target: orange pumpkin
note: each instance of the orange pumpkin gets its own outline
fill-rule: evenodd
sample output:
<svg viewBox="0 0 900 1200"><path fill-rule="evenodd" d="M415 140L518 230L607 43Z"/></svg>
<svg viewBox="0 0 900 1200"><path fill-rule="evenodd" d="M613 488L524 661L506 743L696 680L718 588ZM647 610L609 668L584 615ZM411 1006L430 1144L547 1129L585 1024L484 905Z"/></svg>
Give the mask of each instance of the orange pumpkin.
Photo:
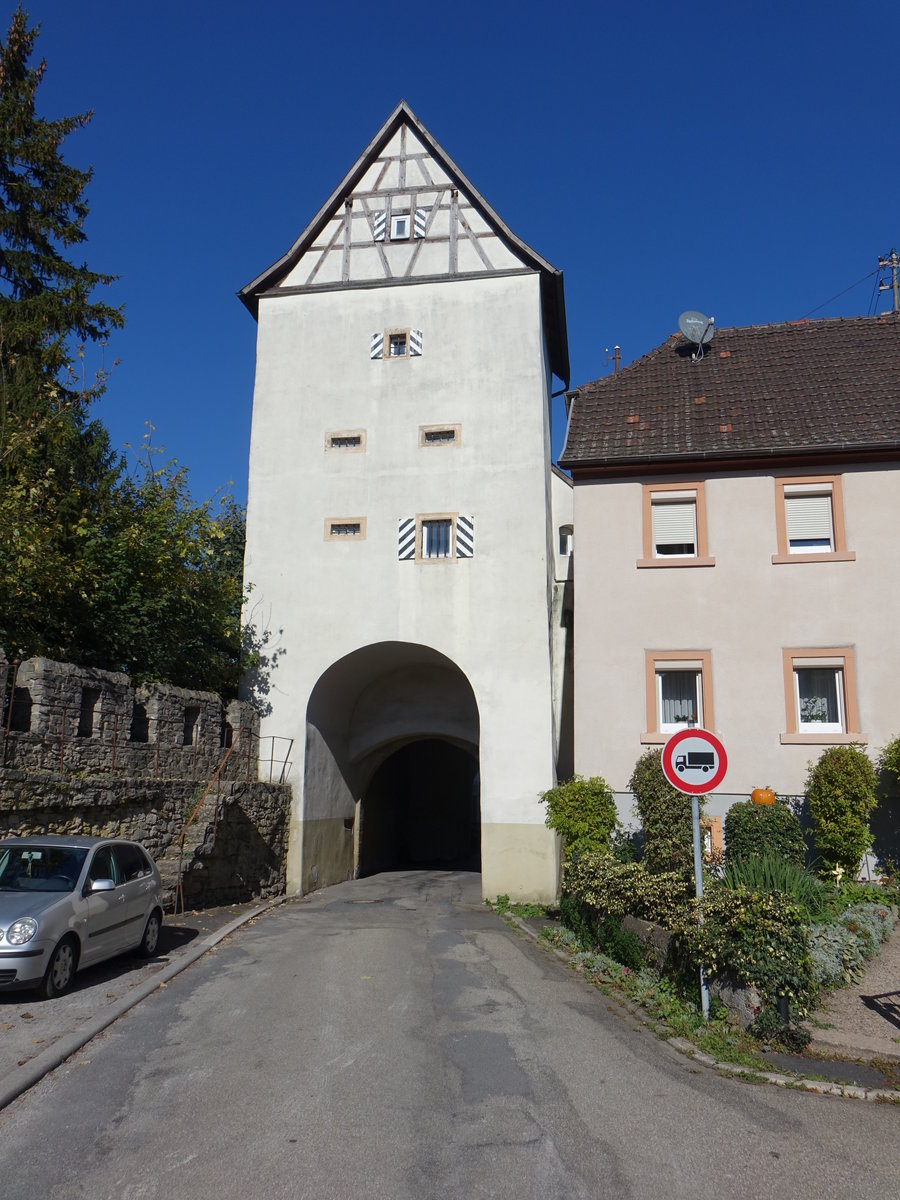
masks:
<svg viewBox="0 0 900 1200"><path fill-rule="evenodd" d="M753 804L758 805L769 806L774 804L776 800L776 795L770 788L755 788L751 793L751 800Z"/></svg>

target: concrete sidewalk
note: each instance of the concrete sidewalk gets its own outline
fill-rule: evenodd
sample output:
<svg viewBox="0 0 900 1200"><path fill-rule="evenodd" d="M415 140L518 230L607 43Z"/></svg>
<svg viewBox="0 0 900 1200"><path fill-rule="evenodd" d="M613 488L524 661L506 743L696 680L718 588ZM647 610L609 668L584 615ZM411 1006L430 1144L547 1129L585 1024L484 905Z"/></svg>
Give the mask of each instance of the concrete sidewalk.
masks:
<svg viewBox="0 0 900 1200"><path fill-rule="evenodd" d="M49 1001L39 999L34 992L0 992L0 1109L135 1005L219 943L233 931L284 901L284 896L271 901L258 901L164 918L157 955L145 960L134 954L121 955L77 974L71 989L64 995Z"/></svg>
<svg viewBox="0 0 900 1200"><path fill-rule="evenodd" d="M877 957L869 963L862 979L831 994L822 1007L814 1015L814 1036L810 1044L811 1049L818 1052L868 1060L900 1061L900 925L895 925L893 933L882 946Z"/></svg>

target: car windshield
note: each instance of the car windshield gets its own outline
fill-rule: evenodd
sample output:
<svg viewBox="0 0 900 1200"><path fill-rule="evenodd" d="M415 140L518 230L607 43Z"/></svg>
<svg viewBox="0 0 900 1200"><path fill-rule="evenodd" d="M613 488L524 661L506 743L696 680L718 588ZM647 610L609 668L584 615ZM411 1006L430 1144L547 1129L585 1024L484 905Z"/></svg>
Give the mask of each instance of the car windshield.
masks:
<svg viewBox="0 0 900 1200"><path fill-rule="evenodd" d="M58 846L22 845L0 849L0 890L13 891L70 892L75 888L88 850Z"/></svg>

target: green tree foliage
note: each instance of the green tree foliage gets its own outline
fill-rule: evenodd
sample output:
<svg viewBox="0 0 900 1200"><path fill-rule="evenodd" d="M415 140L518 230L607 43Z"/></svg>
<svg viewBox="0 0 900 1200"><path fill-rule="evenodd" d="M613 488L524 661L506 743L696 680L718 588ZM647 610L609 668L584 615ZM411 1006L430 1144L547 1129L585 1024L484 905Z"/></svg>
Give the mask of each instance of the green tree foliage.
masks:
<svg viewBox="0 0 900 1200"><path fill-rule="evenodd" d="M776 856L801 866L805 862L806 848L799 820L787 805L779 801L771 805L758 805L746 801L732 805L725 817L724 826L727 864L752 857Z"/></svg>
<svg viewBox="0 0 900 1200"><path fill-rule="evenodd" d="M872 844L867 819L876 803L877 778L874 767L863 749L858 746L831 746L809 770L806 783L806 794L814 829L815 848L820 859L820 874L830 873L838 866L854 878L861 859Z"/></svg>
<svg viewBox="0 0 900 1200"><path fill-rule="evenodd" d="M90 121L90 113L50 121L37 115L36 97L46 65L29 66L37 34L19 8L0 51L0 644L10 657L37 654L194 687L234 693L243 667L259 665L261 648L241 626L244 513L231 497L197 505L190 498L186 471L175 463L159 466L146 443L132 472L111 448L105 428L89 418L90 406L107 385L104 368L90 375L85 368L86 346L104 342L124 321L120 310L93 298L96 289L114 280L71 258L71 251L85 241L86 191L92 171L73 168L61 157L63 140Z"/></svg>
<svg viewBox="0 0 900 1200"><path fill-rule="evenodd" d="M544 823L562 836L567 857L587 852L608 849L612 832L619 824L613 791L602 777L597 776L586 779L577 776L542 793L541 800L548 807Z"/></svg>
<svg viewBox="0 0 900 1200"><path fill-rule="evenodd" d="M662 770L661 750L651 748L638 759L628 785L635 798L635 803L645 836L643 858L644 865L652 872L693 870L693 837L691 800L668 783Z"/></svg>
<svg viewBox="0 0 900 1200"><path fill-rule="evenodd" d="M64 161L60 147L68 135L90 123L90 112L50 121L36 115L36 94L47 64L29 65L39 30L28 28L27 13L18 8L0 53L0 453L5 457L33 431L52 441L58 418L67 415L80 427L86 418L88 404L102 388L103 374L91 389L83 383L84 344L104 341L112 330L123 325L122 311L92 298L96 287L112 283L114 276L91 271L85 263L72 263L66 253L85 241L84 223L89 210L83 197L92 171L77 169Z"/></svg>

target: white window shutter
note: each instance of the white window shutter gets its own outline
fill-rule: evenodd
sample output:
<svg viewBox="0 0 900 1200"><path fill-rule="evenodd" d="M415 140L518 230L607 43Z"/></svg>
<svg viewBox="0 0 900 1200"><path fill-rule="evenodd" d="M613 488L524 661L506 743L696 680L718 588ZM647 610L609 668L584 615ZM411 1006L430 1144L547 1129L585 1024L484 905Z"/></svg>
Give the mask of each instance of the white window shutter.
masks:
<svg viewBox="0 0 900 1200"><path fill-rule="evenodd" d="M830 493L821 495L785 496L785 508L786 530L788 541L826 541L832 544L832 502Z"/></svg>
<svg viewBox="0 0 900 1200"><path fill-rule="evenodd" d="M421 356L423 351L423 334L421 330L415 329L411 329L409 342L410 354L411 357Z"/></svg>
<svg viewBox="0 0 900 1200"><path fill-rule="evenodd" d="M416 537L416 523L415 518L400 518L398 524L398 559L402 561L410 561L415 559Z"/></svg>
<svg viewBox="0 0 900 1200"><path fill-rule="evenodd" d="M382 210L375 213L373 219L373 237L376 242L384 241L386 236L386 224L387 216L386 211Z"/></svg>
<svg viewBox="0 0 900 1200"><path fill-rule="evenodd" d="M457 517L456 540L456 550L458 558L474 558L474 517L461 515Z"/></svg>
<svg viewBox="0 0 900 1200"><path fill-rule="evenodd" d="M654 548L669 545L692 545L696 550L696 500L662 503L653 503L651 507L652 521L652 536Z"/></svg>
<svg viewBox="0 0 900 1200"><path fill-rule="evenodd" d="M414 218L414 236L416 239L423 238L426 232L427 216L427 210L422 208L416 208Z"/></svg>
<svg viewBox="0 0 900 1200"><path fill-rule="evenodd" d="M383 331L377 331L371 335L370 344L370 360L380 359L383 357L384 339L384 335Z"/></svg>

